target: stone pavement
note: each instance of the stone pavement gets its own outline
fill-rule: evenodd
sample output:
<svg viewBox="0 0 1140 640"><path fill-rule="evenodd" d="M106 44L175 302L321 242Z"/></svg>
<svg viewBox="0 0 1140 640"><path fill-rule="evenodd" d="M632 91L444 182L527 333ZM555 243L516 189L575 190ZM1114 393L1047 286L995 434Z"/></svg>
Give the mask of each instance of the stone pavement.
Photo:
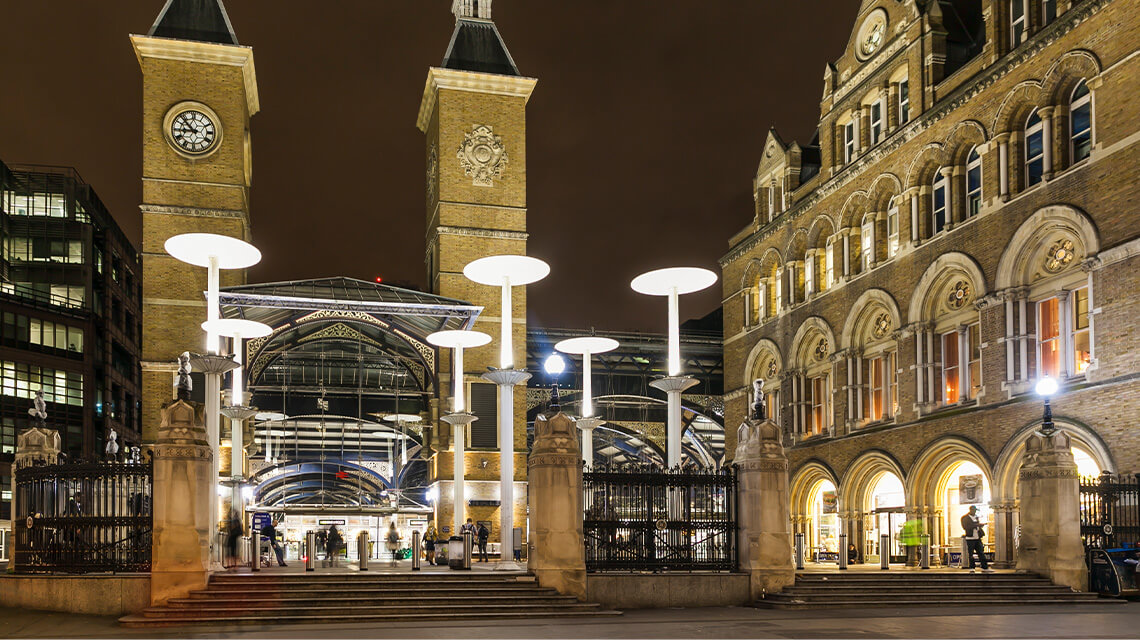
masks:
<svg viewBox="0 0 1140 640"><path fill-rule="evenodd" d="M490 622L437 622L413 625L346 625L140 629L120 629L114 618L0 609L0 638L414 638L418 640L434 638L689 638L1137 638L1140 621L1140 602L1118 606L1078 605L1063 608L1034 606L975 608L819 610L806 617L800 612L735 608L682 609L630 611L621 617L607 618L509 620Z"/></svg>

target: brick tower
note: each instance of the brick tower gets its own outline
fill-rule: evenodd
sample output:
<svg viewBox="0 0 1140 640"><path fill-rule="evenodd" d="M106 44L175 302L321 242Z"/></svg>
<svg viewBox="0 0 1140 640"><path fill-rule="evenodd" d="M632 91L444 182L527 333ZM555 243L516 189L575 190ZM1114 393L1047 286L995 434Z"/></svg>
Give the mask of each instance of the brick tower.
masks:
<svg viewBox="0 0 1140 640"><path fill-rule="evenodd" d="M144 442L154 442L161 404L171 398L177 354L187 350L205 352L205 334L199 326L205 317L206 270L181 263L164 252L164 242L175 234L205 232L250 240L249 193L251 175L250 118L260 110L252 48L239 45L221 0L168 0L147 35L130 36L143 74L143 272L142 425ZM221 286L244 284L244 270L222 271Z"/></svg>
<svg viewBox="0 0 1140 640"><path fill-rule="evenodd" d="M495 424L498 411L495 386L478 378L489 367L498 365L501 306L499 289L472 283L461 273L465 265L478 258L493 255L526 253L526 105L537 80L521 76L491 17L491 0L454 0L455 29L441 66L430 68L416 124L426 137L427 211L426 262L432 292L485 307L474 328L494 337L493 343L465 354L465 376L469 383L468 410L480 417L472 426L466 454L467 516L476 521L500 522L495 502L499 496L499 446ZM453 450L449 450L449 426L440 422L441 434L431 466L431 481L436 491L436 523L444 526L452 521L451 476ZM515 479L525 483L526 435L525 387L515 390ZM516 288L513 299L515 362L525 363L526 297L524 289ZM525 523L526 491L521 485L515 485L515 526ZM450 361L443 359L439 369L441 390L451 388ZM452 402L441 393L440 414L450 412ZM492 528L492 540L499 540L498 526Z"/></svg>

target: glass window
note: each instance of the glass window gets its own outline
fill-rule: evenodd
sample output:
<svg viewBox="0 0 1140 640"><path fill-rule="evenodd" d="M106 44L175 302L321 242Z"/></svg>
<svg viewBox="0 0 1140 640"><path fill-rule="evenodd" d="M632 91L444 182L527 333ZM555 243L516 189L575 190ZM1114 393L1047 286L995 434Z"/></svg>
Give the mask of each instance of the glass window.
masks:
<svg viewBox="0 0 1140 640"><path fill-rule="evenodd" d="M1038 345L1038 375L1059 378L1061 370L1061 334L1059 302L1059 298L1052 298L1038 303L1037 323Z"/></svg>
<svg viewBox="0 0 1140 640"><path fill-rule="evenodd" d="M811 417L811 435L821 435L828 426L829 401L828 396L828 374L811 378L811 406L812 410Z"/></svg>
<svg viewBox="0 0 1140 640"><path fill-rule="evenodd" d="M892 202L888 210L887 221L887 232L888 236L887 249L888 258L895 256L899 248L899 213L898 206Z"/></svg>
<svg viewBox="0 0 1140 640"><path fill-rule="evenodd" d="M874 255L873 239L874 235L873 231L875 222L873 218L870 217L865 220L861 230L860 245L862 265L863 270L868 270L872 267Z"/></svg>
<svg viewBox="0 0 1140 640"><path fill-rule="evenodd" d="M69 351L83 353L83 330L79 328L67 327L67 348Z"/></svg>
<svg viewBox="0 0 1140 640"><path fill-rule="evenodd" d="M942 335L941 345L942 349L943 373L943 404L950 405L960 401L960 366L958 332L952 331Z"/></svg>
<svg viewBox="0 0 1140 640"><path fill-rule="evenodd" d="M767 190L768 200L768 218L770 222L774 216L775 212L775 191L774 186L770 185Z"/></svg>
<svg viewBox="0 0 1140 640"><path fill-rule="evenodd" d="M899 124L902 125L909 121L909 84L908 79L903 79L899 84L899 102L898 106L899 116Z"/></svg>
<svg viewBox="0 0 1140 640"><path fill-rule="evenodd" d="M967 162L966 181L967 194L966 192L967 217L973 217L979 213L982 199L982 159L976 148L970 151Z"/></svg>
<svg viewBox="0 0 1140 640"><path fill-rule="evenodd" d="M1025 132L1026 173L1027 186L1031 186L1041 182L1044 168L1044 134L1043 121L1035 109L1027 121Z"/></svg>
<svg viewBox="0 0 1140 640"><path fill-rule="evenodd" d="M1079 162L1090 156L1092 145L1092 107L1091 94L1085 81L1083 79L1074 90L1070 103L1070 135L1071 143L1070 148L1072 163Z"/></svg>
<svg viewBox="0 0 1140 640"><path fill-rule="evenodd" d="M1051 23L1056 18L1057 12L1056 0L1042 0L1042 21L1043 25Z"/></svg>
<svg viewBox="0 0 1140 640"><path fill-rule="evenodd" d="M826 244L825 259L825 275L826 287L830 288L835 281L834 264L834 249L835 245L833 240L829 238Z"/></svg>
<svg viewBox="0 0 1140 640"><path fill-rule="evenodd" d="M933 184L931 219L931 236L940 232L946 227L948 216L948 195L949 184L947 179L940 170L936 174L935 180Z"/></svg>
<svg viewBox="0 0 1140 640"><path fill-rule="evenodd" d="M856 123L853 121L848 123L844 127L844 162L849 163L855 158L856 136Z"/></svg>
<svg viewBox="0 0 1140 640"><path fill-rule="evenodd" d="M976 398L980 394L982 381L981 368L981 356L980 323L973 323L967 328L968 352L968 370L970 393L970 398Z"/></svg>
<svg viewBox="0 0 1140 640"><path fill-rule="evenodd" d="M874 103L870 106L870 143L872 146L876 145L881 141L883 132L883 105L881 100Z"/></svg>
<svg viewBox="0 0 1140 640"><path fill-rule="evenodd" d="M1011 41L1012 47L1016 47L1023 43L1027 36L1027 21L1026 0L1011 0Z"/></svg>
<svg viewBox="0 0 1140 640"><path fill-rule="evenodd" d="M1091 350L1089 328L1089 297L1088 287L1083 287L1072 292L1072 342L1074 354L1072 371L1077 375L1083 374L1087 369L1091 361Z"/></svg>
<svg viewBox="0 0 1140 640"><path fill-rule="evenodd" d="M884 357L875 357L870 360L868 369L870 380L869 417L871 421L878 421L884 418L886 414L887 377L888 373Z"/></svg>

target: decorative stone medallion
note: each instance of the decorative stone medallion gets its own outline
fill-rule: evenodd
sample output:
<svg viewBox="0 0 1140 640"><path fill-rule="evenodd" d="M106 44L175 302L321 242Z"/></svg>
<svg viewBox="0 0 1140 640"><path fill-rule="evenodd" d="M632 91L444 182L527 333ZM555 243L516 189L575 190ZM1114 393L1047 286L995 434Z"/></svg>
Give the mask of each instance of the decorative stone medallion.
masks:
<svg viewBox="0 0 1140 640"><path fill-rule="evenodd" d="M430 203L433 199L435 194L439 167L438 149L434 141L429 150L427 162L427 198Z"/></svg>
<svg viewBox="0 0 1140 640"><path fill-rule="evenodd" d="M886 336L891 329L892 324L889 314L885 313L881 313L875 318L872 331L874 337L880 339Z"/></svg>
<svg viewBox="0 0 1140 640"><path fill-rule="evenodd" d="M861 26L858 35L857 45L859 58L864 59L868 58L877 52L884 42L887 30L887 13L880 8L871 13Z"/></svg>
<svg viewBox="0 0 1140 640"><path fill-rule="evenodd" d="M464 141L457 150L457 157L467 176L472 178L473 185L491 187L495 178L501 178L504 169L509 161L500 137L493 134L492 126L485 125L475 125L471 133L464 133Z"/></svg>
<svg viewBox="0 0 1140 640"><path fill-rule="evenodd" d="M950 292L947 299L947 304L949 308L955 310L963 308L969 301L972 293L970 285L966 280L959 280Z"/></svg>
<svg viewBox="0 0 1140 640"><path fill-rule="evenodd" d="M1073 241L1068 239L1063 239L1054 243L1048 252L1045 267L1047 271L1054 273L1062 271L1070 265L1075 257L1075 249Z"/></svg>
<svg viewBox="0 0 1140 640"><path fill-rule="evenodd" d="M826 338L820 338L815 347L813 354L814 359L817 361L822 361L829 355L829 344Z"/></svg>
<svg viewBox="0 0 1140 640"><path fill-rule="evenodd" d="M769 362L767 369L767 374L768 378L773 378L778 374L778 369L775 360Z"/></svg>

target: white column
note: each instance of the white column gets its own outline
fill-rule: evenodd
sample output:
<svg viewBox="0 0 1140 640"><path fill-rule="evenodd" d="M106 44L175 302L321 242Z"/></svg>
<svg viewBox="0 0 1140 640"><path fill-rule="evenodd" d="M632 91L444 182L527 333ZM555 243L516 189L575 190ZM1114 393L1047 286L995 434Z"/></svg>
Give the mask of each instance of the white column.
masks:
<svg viewBox="0 0 1140 640"><path fill-rule="evenodd" d="M210 255L207 274L208 280L207 287L208 321L220 319L220 308L219 273L218 258ZM215 354L219 353L219 336L216 330L207 330L206 353Z"/></svg>
<svg viewBox="0 0 1140 640"><path fill-rule="evenodd" d="M816 249L809 249L805 255L804 271L805 277L805 298L814 293L816 289L815 285L816 273L816 262L815 257L816 253Z"/></svg>
<svg viewBox="0 0 1140 640"><path fill-rule="evenodd" d="M583 354L583 391L582 416L588 418L593 416L592 392L591 355L588 351ZM594 459L593 436L593 429L582 430L582 449L585 468L592 468Z"/></svg>
<svg viewBox="0 0 1140 640"><path fill-rule="evenodd" d="M500 465L501 469L500 476L500 556L501 562L513 562L514 496L514 422L513 400L514 384L500 384L499 389L499 433L501 457Z"/></svg>
<svg viewBox="0 0 1140 640"><path fill-rule="evenodd" d="M916 402L920 405L925 403L924 355L923 332L920 328L915 330L916 358L916 363L915 367L916 375Z"/></svg>
<svg viewBox="0 0 1140 640"><path fill-rule="evenodd" d="M843 240L842 244L843 248L843 258L842 262L843 270L843 274L846 278L850 273L850 237L849 230L845 229L843 232Z"/></svg>
<svg viewBox="0 0 1140 640"><path fill-rule="evenodd" d="M1062 366L1060 369L1061 375L1068 377L1072 375L1072 357L1073 353L1072 344L1072 315L1070 309L1070 292L1064 291L1058 294L1058 310L1060 318L1060 337L1062 348Z"/></svg>
<svg viewBox="0 0 1140 640"><path fill-rule="evenodd" d="M861 357L855 357L854 360L856 368L856 414L855 418L857 422L862 420L865 414L863 405L865 392L863 384L863 362Z"/></svg>
<svg viewBox="0 0 1140 640"><path fill-rule="evenodd" d="M917 189L911 192L910 203L911 233L911 239L912 243L918 243L919 239L919 193Z"/></svg>
<svg viewBox="0 0 1140 640"><path fill-rule="evenodd" d="M455 424L452 429L453 446L454 450L453 469L453 524L452 535L458 535L465 519L465 441L466 424Z"/></svg>
<svg viewBox="0 0 1140 640"><path fill-rule="evenodd" d="M1042 120L1043 164L1043 177L1047 180L1052 177L1053 167L1053 116L1054 108L1050 107L1044 107L1038 110Z"/></svg>
<svg viewBox="0 0 1140 640"><path fill-rule="evenodd" d="M946 182L945 195L946 199L945 226L947 230L953 227L956 223L957 219L955 207L956 203L956 182L953 168L949 167L945 167L940 171Z"/></svg>
<svg viewBox="0 0 1140 640"><path fill-rule="evenodd" d="M511 286L509 276L504 276L501 291L501 355L500 368L505 369L514 369L513 341L513 315Z"/></svg>
<svg viewBox="0 0 1140 640"><path fill-rule="evenodd" d="M969 357L968 334L966 327L960 327L957 332L958 336L958 340L959 394L959 401L965 400L969 397L968 390L970 389L970 385L968 361Z"/></svg>
<svg viewBox="0 0 1140 640"><path fill-rule="evenodd" d="M937 389L938 381L940 377L939 373L936 369L936 364L934 356L934 344L937 337L933 330L926 330L927 365L929 369L927 380L928 384L928 392L929 402L934 402L938 396Z"/></svg>
<svg viewBox="0 0 1140 640"><path fill-rule="evenodd" d="M1014 381L1015 372L1014 355L1014 309L1012 297L1008 293L1005 297L1006 345L1006 380L1010 382Z"/></svg>
<svg viewBox="0 0 1140 640"><path fill-rule="evenodd" d="M797 280L797 269L796 267L797 261L790 261L787 266L788 280L788 297L789 307L794 306L797 302L796 298Z"/></svg>
<svg viewBox="0 0 1140 640"><path fill-rule="evenodd" d="M1004 199L1009 197L1009 134L1000 134L997 136L999 155L999 195Z"/></svg>
<svg viewBox="0 0 1140 640"><path fill-rule="evenodd" d="M1019 311L1020 331L1019 335L1020 355L1020 366L1019 379L1024 382L1028 380L1028 339L1027 316L1027 301L1022 293L1018 301L1019 305Z"/></svg>
<svg viewBox="0 0 1140 640"><path fill-rule="evenodd" d="M1087 303L1088 313L1087 318L1088 322L1089 352L1090 367L1096 363L1095 349L1094 320L1095 316L1094 311L1093 271L1090 267L1087 277Z"/></svg>
<svg viewBox="0 0 1140 640"><path fill-rule="evenodd" d="M232 379L231 396L233 404L239 406L245 406L243 380L243 355L242 336L236 333L233 337L233 349L235 356L235 360L240 366L232 371ZM238 478L243 476L243 421L231 419L231 477ZM240 484L235 482L233 499L235 506L240 499Z"/></svg>
<svg viewBox="0 0 1140 640"><path fill-rule="evenodd" d="M668 339L668 376L678 376L681 372L681 367L679 341L679 295L676 287L673 287L668 297L668 326L669 330Z"/></svg>
<svg viewBox="0 0 1140 640"><path fill-rule="evenodd" d="M846 357L847 398L847 417L848 421L855 421L854 391L853 386L854 382L853 377L854 376L853 365L854 358L850 356Z"/></svg>

